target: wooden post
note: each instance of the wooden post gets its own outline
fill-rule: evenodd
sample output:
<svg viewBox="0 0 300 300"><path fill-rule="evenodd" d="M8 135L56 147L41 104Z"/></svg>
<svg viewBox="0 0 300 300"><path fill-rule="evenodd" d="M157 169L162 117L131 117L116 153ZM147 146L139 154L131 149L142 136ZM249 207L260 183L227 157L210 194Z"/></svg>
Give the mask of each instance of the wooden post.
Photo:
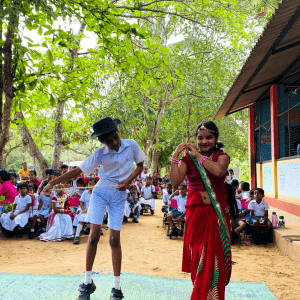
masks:
<svg viewBox="0 0 300 300"><path fill-rule="evenodd" d="M272 85L270 89L270 104L271 126L271 142L272 164L272 172L273 190L273 194L274 198L278 198L278 186L277 165L277 160L279 157L279 143L278 122L278 89L277 85Z"/></svg>
<svg viewBox="0 0 300 300"><path fill-rule="evenodd" d="M253 104L249 106L248 111L248 138L249 166L249 172L250 188L253 189L256 187L256 171L255 156L255 152L254 133L254 109Z"/></svg>

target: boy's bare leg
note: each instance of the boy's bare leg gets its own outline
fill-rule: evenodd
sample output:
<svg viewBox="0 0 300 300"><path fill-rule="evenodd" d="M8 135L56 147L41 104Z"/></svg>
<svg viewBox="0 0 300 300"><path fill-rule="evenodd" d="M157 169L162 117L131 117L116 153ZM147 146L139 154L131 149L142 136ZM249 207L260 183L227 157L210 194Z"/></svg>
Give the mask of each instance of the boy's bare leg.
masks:
<svg viewBox="0 0 300 300"><path fill-rule="evenodd" d="M113 266L114 276L120 276L121 270L122 257L122 253L120 241L120 231L110 229L110 236L109 240L111 248L112 254L112 262Z"/></svg>
<svg viewBox="0 0 300 300"><path fill-rule="evenodd" d="M92 271L92 269L93 265L97 250L97 245L100 239L100 235L101 225L91 224L90 225L90 232L87 245L86 256L86 271Z"/></svg>

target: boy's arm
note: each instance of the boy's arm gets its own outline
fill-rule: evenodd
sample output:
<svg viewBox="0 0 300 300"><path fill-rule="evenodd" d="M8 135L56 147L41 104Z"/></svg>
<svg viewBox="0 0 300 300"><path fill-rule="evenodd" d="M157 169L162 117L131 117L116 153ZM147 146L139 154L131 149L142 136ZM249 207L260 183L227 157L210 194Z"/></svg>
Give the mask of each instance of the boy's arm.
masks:
<svg viewBox="0 0 300 300"><path fill-rule="evenodd" d="M169 200L171 200L177 192L176 190L174 193L173 192L169 198Z"/></svg>
<svg viewBox="0 0 300 300"><path fill-rule="evenodd" d="M133 172L127 179L122 181L117 184L117 189L119 189L121 191L125 191L127 187L130 183L134 179L142 172L143 168L143 162L139 162L141 163L138 163L136 168Z"/></svg>

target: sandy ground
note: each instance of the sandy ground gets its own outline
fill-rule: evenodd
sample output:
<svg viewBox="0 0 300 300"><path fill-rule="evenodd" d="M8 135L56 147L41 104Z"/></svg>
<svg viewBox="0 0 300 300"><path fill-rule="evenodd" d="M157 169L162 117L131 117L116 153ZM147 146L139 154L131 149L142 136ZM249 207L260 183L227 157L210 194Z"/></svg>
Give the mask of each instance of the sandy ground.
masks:
<svg viewBox="0 0 300 300"><path fill-rule="evenodd" d="M160 210L161 201L157 201L157 208L154 216L147 214L139 218L140 224L128 223L124 225L121 234L121 239L123 254L122 272L136 273L164 277L190 279L190 275L181 272L182 238L168 238L162 226L162 214ZM85 267L85 255L87 236L82 236L80 245L73 245L72 240L61 242L42 242L38 240L29 240L27 236L20 239L13 238L9 239L0 236L0 272L15 273L50 274L63 274L70 275L83 274ZM233 267L232 277L233 281L265 282L269 288L278 299L293 300L300 299L300 266L293 261L274 245L262 246L249 245L245 240L232 247L233 259L236 263ZM100 273L112 273L110 248L108 243L109 231L104 229L104 234L100 240L93 270Z"/></svg>

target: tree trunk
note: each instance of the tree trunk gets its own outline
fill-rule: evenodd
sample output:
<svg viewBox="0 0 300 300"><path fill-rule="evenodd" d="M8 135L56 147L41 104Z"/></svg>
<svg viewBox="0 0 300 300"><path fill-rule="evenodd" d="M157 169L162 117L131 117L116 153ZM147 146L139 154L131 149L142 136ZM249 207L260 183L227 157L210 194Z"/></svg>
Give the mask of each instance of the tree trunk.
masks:
<svg viewBox="0 0 300 300"><path fill-rule="evenodd" d="M2 56L1 59L1 88L3 85L3 90L0 90L1 96L1 100L3 92L5 96L5 102L3 110L1 113L1 120L0 127L1 125L0 140L0 167L1 169L4 156L4 149L6 145L9 140L9 136L10 120L13 101L14 97L13 84L13 78L11 73L12 61L12 48L13 40L15 32L15 27L17 19L16 10L12 10L7 28L6 36L3 48L1 52L1 57L4 53L4 69L2 66ZM14 1L14 6L18 5L18 1ZM2 104L1 109L2 111Z"/></svg>
<svg viewBox="0 0 300 300"><path fill-rule="evenodd" d="M63 130L62 127L62 123L64 114L64 110L66 102L66 100L64 100L58 99L57 107L56 112L55 126L54 130L53 143L52 164L52 168L58 168L61 154L63 146L62 135ZM70 63L69 69L72 70L73 68L73 60L77 57L78 51L77 47L76 49L69 49L70 54L72 59ZM84 32L85 26L87 25L82 22L79 30L78 35ZM80 43L80 38L77 43L78 47ZM65 80L67 81L68 80L68 76L66 76Z"/></svg>
<svg viewBox="0 0 300 300"><path fill-rule="evenodd" d="M34 161L36 165L36 170L40 177L42 177L45 171L49 166L46 160L40 151L33 139L30 133L28 128L25 124L24 122L18 124L18 130L21 136L23 145L28 153L32 156ZM23 116L22 112L15 112L15 120L18 119L24 120L24 116Z"/></svg>
<svg viewBox="0 0 300 300"><path fill-rule="evenodd" d="M159 154L157 150L153 150L152 155L151 171L152 176L154 172L158 172L158 162Z"/></svg>

